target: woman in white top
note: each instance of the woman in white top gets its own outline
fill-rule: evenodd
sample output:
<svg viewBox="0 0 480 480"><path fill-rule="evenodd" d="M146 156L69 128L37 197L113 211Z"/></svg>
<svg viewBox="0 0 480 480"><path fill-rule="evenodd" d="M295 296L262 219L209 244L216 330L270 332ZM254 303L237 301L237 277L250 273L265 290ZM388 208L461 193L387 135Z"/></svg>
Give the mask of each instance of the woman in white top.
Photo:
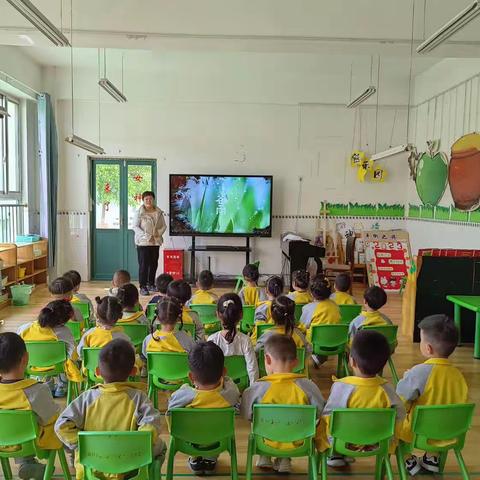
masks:
<svg viewBox="0 0 480 480"><path fill-rule="evenodd" d="M258 380L259 374L258 365L254 349L249 336L237 330L237 326L241 319L243 314L243 310L242 303L238 295L233 293L227 293L220 298L217 304L217 316L221 321L223 329L211 335L208 339L217 345L221 348L225 356L230 356L239 355L244 356L249 379L251 384Z"/></svg>

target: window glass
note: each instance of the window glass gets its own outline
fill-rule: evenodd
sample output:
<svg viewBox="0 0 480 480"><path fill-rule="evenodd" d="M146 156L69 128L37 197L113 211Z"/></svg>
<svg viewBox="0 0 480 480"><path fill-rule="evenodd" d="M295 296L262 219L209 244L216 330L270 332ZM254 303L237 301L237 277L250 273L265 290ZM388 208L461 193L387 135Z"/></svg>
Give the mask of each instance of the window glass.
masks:
<svg viewBox="0 0 480 480"><path fill-rule="evenodd" d="M10 116L7 119L8 123L7 128L8 133L7 142L7 161L8 183L8 192L20 192L21 177L20 158L19 151L20 153L19 137L20 139L19 130L19 108L18 104L12 101L8 100L7 105L8 112Z"/></svg>

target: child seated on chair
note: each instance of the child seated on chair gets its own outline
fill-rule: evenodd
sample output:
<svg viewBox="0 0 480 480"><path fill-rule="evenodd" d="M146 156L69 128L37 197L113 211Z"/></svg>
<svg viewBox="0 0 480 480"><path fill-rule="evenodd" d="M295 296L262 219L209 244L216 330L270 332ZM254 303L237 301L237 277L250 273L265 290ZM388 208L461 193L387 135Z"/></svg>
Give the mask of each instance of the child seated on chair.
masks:
<svg viewBox="0 0 480 480"><path fill-rule="evenodd" d="M66 364L66 376L61 374L53 379L50 377L46 377L48 383L55 398L65 397L66 393L68 380L67 377L75 381L81 381L81 376L74 362L78 359L75 341L70 330L66 327L66 323L74 318L74 311L69 301L63 300L56 300L47 304L40 312L37 320L23 325L19 327L17 333L21 336L24 341L50 341L52 342L61 341L65 343L68 358Z"/></svg>
<svg viewBox="0 0 480 480"><path fill-rule="evenodd" d="M297 270L292 273L292 285L293 291L288 294L288 297L293 300L297 304L307 304L313 302L313 298L311 293L309 292L310 274L305 270Z"/></svg>
<svg viewBox="0 0 480 480"><path fill-rule="evenodd" d="M191 310L186 306L192 295L192 291L190 286L185 280L177 280L169 283L167 290L167 296L176 298L179 301L182 307L182 320L184 324L195 324L195 341L203 341L205 338L205 334L204 327L197 313Z"/></svg>
<svg viewBox="0 0 480 480"><path fill-rule="evenodd" d="M374 330L361 330L354 336L351 347L349 363L354 375L335 380L332 386L328 400L323 413L322 422L322 435L317 444L317 449L324 452L329 446L328 436L329 432L329 421L332 410L340 408L395 408L397 424L401 425L405 417L405 409L402 401L396 393L394 387L389 384L380 375L390 356L390 348L385 336ZM348 458L335 454L327 459L327 464L332 467L342 467L347 465ZM359 446L359 448L368 448L368 446Z"/></svg>
<svg viewBox="0 0 480 480"><path fill-rule="evenodd" d="M122 305L123 313L121 319L117 320L119 324L141 324L148 325L149 323L139 302L139 292L136 286L130 283L128 283L118 288L116 296Z"/></svg>
<svg viewBox="0 0 480 480"><path fill-rule="evenodd" d="M219 346L223 352L225 356L234 356L239 355L244 356L250 383L251 384L257 380L259 376L258 365L252 342L249 336L241 332L237 329L238 325L242 318L243 312L242 303L238 295L234 293L228 293L221 296L217 304L217 316L221 322L222 326L222 330L209 336L208 340Z"/></svg>
<svg viewBox="0 0 480 480"><path fill-rule="evenodd" d="M271 309L272 301L284 293L284 282L280 276L272 276L267 279L265 290L266 290L267 300L260 302L257 306L255 310L255 323L273 323L271 313Z"/></svg>
<svg viewBox="0 0 480 480"><path fill-rule="evenodd" d="M419 323L420 333L420 351L427 360L423 363L415 366L406 372L397 385L397 393L407 404L407 416L403 425L401 439L408 443L412 441L411 427L416 405L431 405L460 404L467 403L468 397L468 386L463 375L452 363L449 358L456 348L458 341L458 331L453 321L446 316L438 314L426 317ZM419 460L414 455L406 460L406 468L410 475L414 475L420 471L422 467L430 472L439 473L439 460L437 454L430 454L426 452Z"/></svg>
<svg viewBox="0 0 480 480"><path fill-rule="evenodd" d="M221 349L211 341L197 343L189 353L189 362L190 370L189 377L193 386L185 384L172 394L169 400L168 409L188 407L195 408L222 408L233 407L238 404L240 393L234 382L226 376L226 370L224 366L224 355ZM188 461L190 469L197 474L212 472L216 468L217 458L190 457Z"/></svg>
<svg viewBox="0 0 480 480"><path fill-rule="evenodd" d="M112 285L107 294L111 296L116 296L119 288L126 284L131 283L131 277L130 273L126 270L120 269L115 272L112 279Z"/></svg>
<svg viewBox="0 0 480 480"><path fill-rule="evenodd" d="M355 299L348 293L351 287L351 276L345 273L340 273L335 277L334 287L335 291L331 294L330 299L334 301L338 305L355 305L356 303Z"/></svg>
<svg viewBox="0 0 480 480"><path fill-rule="evenodd" d="M150 299L149 304L157 304L162 298L167 296L167 292L168 286L174 279L171 275L166 273L161 273L156 279L155 284L158 294L154 296Z"/></svg>
<svg viewBox="0 0 480 480"><path fill-rule="evenodd" d="M265 367L268 374L245 390L242 397L240 412L243 417L250 421L252 420L254 404L314 405L317 409L318 419L322 413L325 402L318 387L304 375L292 373L297 364L296 344L292 338L285 335L273 334L265 341ZM256 465L261 468L272 468L280 473L287 473L291 471L291 458L276 458L273 463L270 457L259 456ZM270 446L283 449L295 448L295 444L272 442L267 441Z"/></svg>
<svg viewBox="0 0 480 480"><path fill-rule="evenodd" d="M25 379L25 372L28 362L28 356L25 343L19 335L11 332L0 333L0 410L32 410L38 421L39 429L36 442L39 448L49 450L58 449L62 446L54 432L54 423L58 416L58 407L54 402L48 386L33 379ZM27 480L31 479L42 480L46 465L38 462L34 456L15 458L15 463L19 465L18 478Z"/></svg>
<svg viewBox="0 0 480 480"><path fill-rule="evenodd" d="M243 305L255 306L261 302L267 300L266 295L264 289L258 286L259 275L260 277L258 266L255 264L247 264L243 269L242 274L245 284L245 286L240 290L239 295Z"/></svg>
<svg viewBox="0 0 480 480"><path fill-rule="evenodd" d="M50 283L48 287L51 294L54 300L64 300L70 303L72 302L74 291L74 287L72 282L69 278L63 277L58 277ZM71 320L79 322L82 330L85 328L83 315L79 309L73 305L72 305L74 312L74 316Z"/></svg>
<svg viewBox="0 0 480 480"><path fill-rule="evenodd" d="M172 297L165 296L157 303L157 320L160 326L159 330L155 331L146 337L143 343L142 350L143 356L146 360L148 352L189 352L195 344L191 336L182 329L183 325L182 318L182 307L178 300ZM178 325L181 325L178 331L175 330Z"/></svg>
<svg viewBox="0 0 480 480"><path fill-rule="evenodd" d="M188 304L189 305L208 304L216 304L218 300L218 296L212 292L214 282L214 278L212 272L208 270L203 270L199 275L196 283L197 291L193 295Z"/></svg>
<svg viewBox="0 0 480 480"><path fill-rule="evenodd" d="M364 293L364 308L360 314L350 323L349 330L349 335L352 336L356 334L363 326L372 326L391 325L392 323L390 319L384 314L379 311L387 302L387 296L382 287L374 286L366 289Z"/></svg>
<svg viewBox="0 0 480 480"><path fill-rule="evenodd" d="M161 415L153 406L146 393L146 383L127 382L128 376L136 376L135 357L135 351L132 345L126 340L118 338L108 343L100 352L97 374L103 378L105 383L96 385L90 389L80 394L60 415L55 424L55 431L60 439L69 449L76 450L78 445L78 432L83 431L152 431L153 452L155 457L163 461L166 448L164 443L159 437L161 426ZM76 464L77 478L83 478L83 469L81 465Z"/></svg>
<svg viewBox="0 0 480 480"><path fill-rule="evenodd" d="M82 280L79 272L75 270L70 270L64 274L63 277L68 279L72 282L73 288L73 296L71 301L75 309L75 303L87 303L89 306L90 317L90 321L93 321L95 316L94 311L93 304L89 297L85 294L79 292Z"/></svg>

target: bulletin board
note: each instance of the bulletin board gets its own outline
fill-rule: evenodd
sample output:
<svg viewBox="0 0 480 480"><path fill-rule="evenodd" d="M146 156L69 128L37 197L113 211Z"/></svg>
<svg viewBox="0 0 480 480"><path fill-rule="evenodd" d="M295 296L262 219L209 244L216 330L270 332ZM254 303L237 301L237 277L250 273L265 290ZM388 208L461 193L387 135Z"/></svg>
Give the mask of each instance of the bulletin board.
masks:
<svg viewBox="0 0 480 480"><path fill-rule="evenodd" d="M373 230L363 232L363 236L369 285L371 286L375 285L380 287L389 292L399 292L405 283L411 263L411 253L408 232L401 230Z"/></svg>

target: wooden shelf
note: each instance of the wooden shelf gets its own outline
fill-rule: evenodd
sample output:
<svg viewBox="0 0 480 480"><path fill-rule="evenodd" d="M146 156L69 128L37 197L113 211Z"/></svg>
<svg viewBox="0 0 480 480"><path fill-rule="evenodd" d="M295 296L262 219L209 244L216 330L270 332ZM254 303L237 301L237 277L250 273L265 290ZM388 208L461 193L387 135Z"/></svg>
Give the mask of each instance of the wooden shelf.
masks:
<svg viewBox="0 0 480 480"><path fill-rule="evenodd" d="M6 287L17 283L16 279L15 281L11 281L7 282L5 286L6 286Z"/></svg>
<svg viewBox="0 0 480 480"><path fill-rule="evenodd" d="M19 259L17 263L17 266L21 266L34 260L30 259Z"/></svg>
<svg viewBox="0 0 480 480"><path fill-rule="evenodd" d="M4 264L4 266L0 268L0 270L4 270L17 266L17 264Z"/></svg>
<svg viewBox="0 0 480 480"><path fill-rule="evenodd" d="M31 275L35 276L35 275L43 273L47 271L47 269L38 269L40 270L35 270L33 274Z"/></svg>

